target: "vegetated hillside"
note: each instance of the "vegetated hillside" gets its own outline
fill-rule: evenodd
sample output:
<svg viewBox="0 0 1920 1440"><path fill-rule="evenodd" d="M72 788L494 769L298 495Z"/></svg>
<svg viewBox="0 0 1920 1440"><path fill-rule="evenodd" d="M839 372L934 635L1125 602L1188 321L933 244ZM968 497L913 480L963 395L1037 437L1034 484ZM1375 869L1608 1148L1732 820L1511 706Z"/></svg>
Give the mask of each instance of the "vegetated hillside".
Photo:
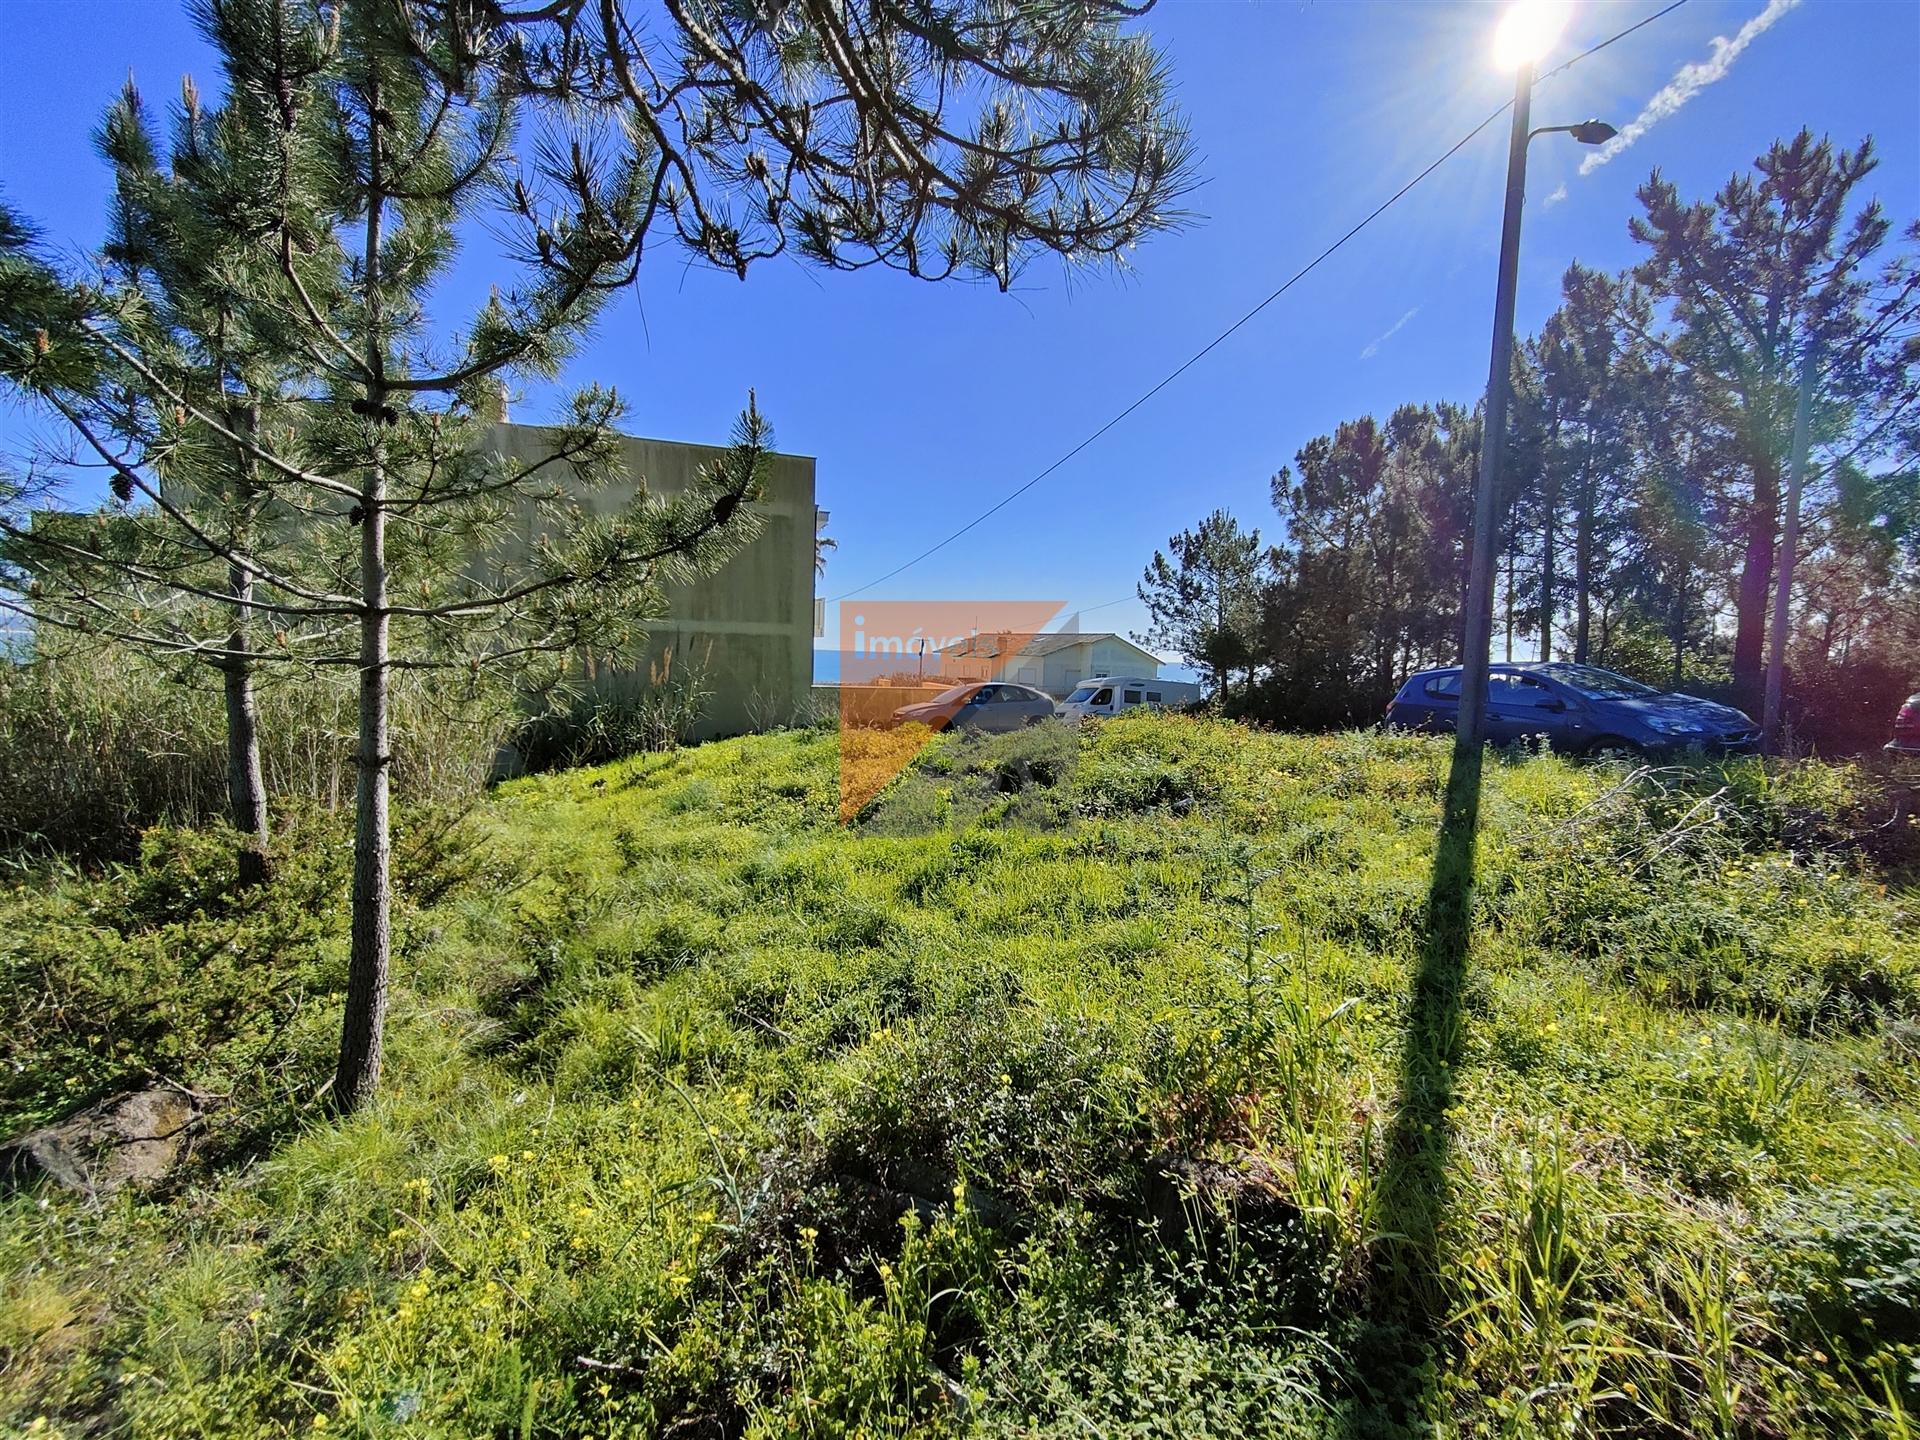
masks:
<svg viewBox="0 0 1920 1440"><path fill-rule="evenodd" d="M207 1110L194 1160L165 1190L89 1203L52 1190L12 1195L0 1213L2 1419L17 1431L79 1435L1371 1435L1437 1418L1450 1433L1746 1436L1911 1433L1920 1347L1920 987L1911 820L1884 809L1887 781L1846 767L1733 765L1647 774L1532 757L1489 764L1477 845L1479 925L1459 983L1425 927L1446 747L1422 738L1265 736L1206 721L1139 716L1082 735L1054 726L990 741L941 740L849 827L836 824L838 740L824 733L774 735L511 783L472 816L416 815L401 836L400 987L385 1096L368 1114L335 1124L313 1103L337 1025L345 851L323 820L300 822L276 893L244 902L221 892L218 838L155 833L140 866L8 897L0 938L10 1030L0 1098L16 1125L158 1073L194 1090Z"/></svg>

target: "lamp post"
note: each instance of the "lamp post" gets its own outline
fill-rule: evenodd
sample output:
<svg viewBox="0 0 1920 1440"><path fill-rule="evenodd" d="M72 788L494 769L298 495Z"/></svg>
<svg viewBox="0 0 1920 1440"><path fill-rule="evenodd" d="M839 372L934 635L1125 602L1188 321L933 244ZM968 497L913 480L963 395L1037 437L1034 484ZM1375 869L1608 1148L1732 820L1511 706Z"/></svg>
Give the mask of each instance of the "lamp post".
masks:
<svg viewBox="0 0 1920 1440"><path fill-rule="evenodd" d="M1497 520L1511 368L1518 257L1528 143L1538 134L1567 133L1586 146L1603 144L1617 132L1600 120L1529 130L1530 104L1535 62L1549 52L1565 23L1569 6L1549 0L1518 0L1503 20L1494 40L1497 64L1516 71L1490 368L1484 413L1481 459L1475 494L1474 522L1464 631L1461 687L1454 759L1477 753L1484 741L1490 659Z"/></svg>

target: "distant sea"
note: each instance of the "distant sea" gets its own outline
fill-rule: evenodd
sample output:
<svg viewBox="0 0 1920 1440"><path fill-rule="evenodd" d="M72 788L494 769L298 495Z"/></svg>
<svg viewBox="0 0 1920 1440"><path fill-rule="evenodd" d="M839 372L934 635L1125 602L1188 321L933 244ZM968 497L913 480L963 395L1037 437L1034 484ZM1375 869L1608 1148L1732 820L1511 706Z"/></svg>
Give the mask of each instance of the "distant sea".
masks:
<svg viewBox="0 0 1920 1440"><path fill-rule="evenodd" d="M843 661L850 653L836 649L816 647L813 652L814 662L813 681L819 685L839 684L843 671ZM1200 672L1189 666L1165 663L1160 668L1158 678L1196 682L1202 679ZM938 654L928 657L929 670L938 668ZM900 668L911 671L915 657L909 656Z"/></svg>

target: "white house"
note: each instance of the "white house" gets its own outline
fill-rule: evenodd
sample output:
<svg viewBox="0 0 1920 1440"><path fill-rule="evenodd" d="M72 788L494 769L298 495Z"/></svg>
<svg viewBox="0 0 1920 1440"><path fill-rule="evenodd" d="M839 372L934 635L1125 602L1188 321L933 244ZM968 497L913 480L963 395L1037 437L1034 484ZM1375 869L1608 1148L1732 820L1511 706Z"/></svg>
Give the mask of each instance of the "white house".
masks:
<svg viewBox="0 0 1920 1440"><path fill-rule="evenodd" d="M929 658L929 673L937 660L940 678L956 681L994 679L1034 686L1058 698L1065 698L1081 680L1103 675L1157 678L1162 664L1157 656L1115 633L1023 633L1003 632L978 634L951 645ZM1168 681L1168 685L1193 692L1180 698L1199 698L1199 688Z"/></svg>

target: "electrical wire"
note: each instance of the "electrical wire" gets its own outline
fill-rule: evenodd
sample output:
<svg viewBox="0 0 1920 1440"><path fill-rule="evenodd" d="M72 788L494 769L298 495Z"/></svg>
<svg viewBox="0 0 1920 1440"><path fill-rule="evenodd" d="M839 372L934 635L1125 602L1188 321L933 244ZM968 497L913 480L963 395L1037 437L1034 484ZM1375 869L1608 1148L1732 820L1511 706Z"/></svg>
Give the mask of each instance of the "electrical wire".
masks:
<svg viewBox="0 0 1920 1440"><path fill-rule="evenodd" d="M1053 462L970 521L924 551L882 575L831 599L836 604L871 590L931 557L968 533L1060 469L1160 393L1275 302L1481 134L1490 125L1512 107L1508 99L1393 194L1192 355ZM1578 63L1684 6L1689 0L1673 0L1669 5L1577 54L1536 80L1536 84L1560 75Z"/></svg>
<svg viewBox="0 0 1920 1440"><path fill-rule="evenodd" d="M1137 595L1133 594L1128 595L1094 605L1079 607L1068 607L1073 614L1080 615L1092 613L1124 603L1137 600Z"/></svg>

